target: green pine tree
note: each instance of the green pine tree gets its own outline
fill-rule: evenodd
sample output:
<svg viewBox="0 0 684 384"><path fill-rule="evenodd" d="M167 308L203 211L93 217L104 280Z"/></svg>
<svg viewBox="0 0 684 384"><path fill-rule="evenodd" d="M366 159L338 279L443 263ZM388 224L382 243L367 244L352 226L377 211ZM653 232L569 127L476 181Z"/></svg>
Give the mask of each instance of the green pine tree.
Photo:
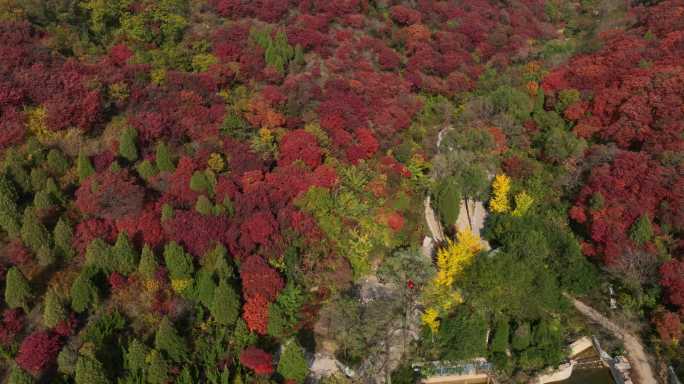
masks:
<svg viewBox="0 0 684 384"><path fill-rule="evenodd" d="M147 383L152 384L164 384L168 382L169 378L169 366L166 360L159 351L153 350L149 355L148 359L149 361L147 367Z"/></svg>
<svg viewBox="0 0 684 384"><path fill-rule="evenodd" d="M171 321L165 316L158 327L155 337L155 348L165 353L169 358L175 362L179 362L183 361L187 358L188 352L185 342L181 336L179 336Z"/></svg>
<svg viewBox="0 0 684 384"><path fill-rule="evenodd" d="M196 288L197 299L207 308L211 308L213 304L214 300L214 294L217 287L213 277L213 273L212 273L204 269L198 273Z"/></svg>
<svg viewBox="0 0 684 384"><path fill-rule="evenodd" d="M31 184L33 192L44 189L48 178L47 172L41 168L32 168L30 174Z"/></svg>
<svg viewBox="0 0 684 384"><path fill-rule="evenodd" d="M162 172L174 172L175 168L171 153L167 145L163 142L158 142L156 149L155 160L157 168Z"/></svg>
<svg viewBox="0 0 684 384"><path fill-rule="evenodd" d="M73 230L68 220L64 217L60 217L53 231L53 235L56 251L58 256L68 261L76 254L72 246Z"/></svg>
<svg viewBox="0 0 684 384"><path fill-rule="evenodd" d="M531 331L529 323L523 323L518 325L513 335L511 344L514 350L519 351L525 350L530 346L531 340Z"/></svg>
<svg viewBox="0 0 684 384"><path fill-rule="evenodd" d="M70 166L68 159L57 149L53 148L48 152L47 159L47 165L50 170L53 174L57 176L61 176L65 174L68 170Z"/></svg>
<svg viewBox="0 0 684 384"><path fill-rule="evenodd" d="M234 277L233 267L230 264L226 247L219 243L218 242L214 248L206 253L202 259L203 267L209 271L217 274L220 279L229 279Z"/></svg>
<svg viewBox="0 0 684 384"><path fill-rule="evenodd" d="M55 202L50 192L45 189L39 191L34 195L33 204L34 208L39 212L44 212L51 209L55 206Z"/></svg>
<svg viewBox="0 0 684 384"><path fill-rule="evenodd" d="M116 271L124 275L128 275L134 272L139 262L139 258L138 254L133 247L125 231L121 231L118 236L115 244L112 250L116 268Z"/></svg>
<svg viewBox="0 0 684 384"><path fill-rule="evenodd" d="M44 302L43 320L43 324L48 328L52 328L57 325L61 321L66 319L66 312L63 306L61 299L54 289L48 289L45 295Z"/></svg>
<svg viewBox="0 0 684 384"><path fill-rule="evenodd" d="M142 372L147 366L146 357L151 349L137 339L133 339L129 344L125 357L126 366L129 371L136 373Z"/></svg>
<svg viewBox="0 0 684 384"><path fill-rule="evenodd" d="M141 275L147 279L154 279L155 275L158 268L158 264L155 256L152 250L147 243L143 247L139 264L138 271Z"/></svg>
<svg viewBox="0 0 684 384"><path fill-rule="evenodd" d="M60 205L64 205L67 201L64 194L61 190L54 178L51 177L47 179L44 190L49 193L51 198L56 204Z"/></svg>
<svg viewBox="0 0 684 384"><path fill-rule="evenodd" d="M496 328L494 329L494 333L491 344L491 348L492 352L499 353L505 353L509 345L510 327L508 319L503 317L496 322Z"/></svg>
<svg viewBox="0 0 684 384"><path fill-rule="evenodd" d="M7 382L9 384L33 384L37 381L28 373L24 371L18 366L13 366L8 377Z"/></svg>
<svg viewBox="0 0 684 384"><path fill-rule="evenodd" d="M46 246L40 248L36 254L36 257L40 266L45 267L52 265L56 261L55 252L50 248Z"/></svg>
<svg viewBox="0 0 684 384"><path fill-rule="evenodd" d="M20 234L20 220L19 209L17 205L18 195L11 181L6 176L2 175L0 178L0 226L11 238Z"/></svg>
<svg viewBox="0 0 684 384"><path fill-rule="evenodd" d="M152 177L156 176L159 172L155 165L151 162L146 159L136 165L136 170L140 176L145 180L149 180Z"/></svg>
<svg viewBox="0 0 684 384"><path fill-rule="evenodd" d="M277 372L287 380L291 380L297 383L302 383L305 379L309 372L307 360L304 355L304 351L296 341L292 340L282 347L282 351L277 368Z"/></svg>
<svg viewBox="0 0 684 384"><path fill-rule="evenodd" d="M5 290L5 301L10 308L22 308L28 313L28 303L32 297L31 289L28 281L19 269L13 266L7 272L5 279L6 279Z"/></svg>
<svg viewBox="0 0 684 384"><path fill-rule="evenodd" d="M10 148L5 151L5 163L7 168L8 174L13 182L19 187L20 192L30 192L31 188L31 182L29 174L24 167L26 160L25 154L19 152L14 148Z"/></svg>
<svg viewBox="0 0 684 384"><path fill-rule="evenodd" d="M641 246L652 239L654 235L652 226L651 221L648 215L644 214L639 217L633 224L630 228L629 233L631 240L639 246Z"/></svg>
<svg viewBox="0 0 684 384"><path fill-rule="evenodd" d="M206 196L202 195L200 195L197 200L195 206L195 210L201 214L206 216L212 214L212 210L213 206L211 202Z"/></svg>
<svg viewBox="0 0 684 384"><path fill-rule="evenodd" d="M162 207L161 214L161 221L164 222L172 218L174 214L174 210L172 206L168 204L164 203Z"/></svg>
<svg viewBox="0 0 684 384"><path fill-rule="evenodd" d="M211 308L210 307L212 315L219 324L226 326L233 325L238 317L240 309L240 303L239 296L231 286L227 283L225 279L221 279L219 284L214 293L214 299Z"/></svg>
<svg viewBox="0 0 684 384"><path fill-rule="evenodd" d="M78 358L78 353L67 344L58 354L57 358L58 372L71 376L74 374L76 365Z"/></svg>
<svg viewBox="0 0 684 384"><path fill-rule="evenodd" d="M73 284L70 291L72 309L78 313L82 313L96 302L98 297L96 289L92 281L92 271L87 268L86 267L76 279Z"/></svg>
<svg viewBox="0 0 684 384"><path fill-rule="evenodd" d="M34 209L30 207L25 209L22 221L21 234L21 238L24 244L29 247L32 251L37 252L43 247L50 247L51 243L50 234L36 214Z"/></svg>
<svg viewBox="0 0 684 384"><path fill-rule="evenodd" d="M108 274L115 270L115 261L113 254L112 247L110 246L100 238L96 238L91 241L91 243L87 245L85 257L86 265L97 268Z"/></svg>
<svg viewBox="0 0 684 384"><path fill-rule="evenodd" d="M77 160L77 172L80 182L83 182L86 178L96 172L88 156L82 151L80 151Z"/></svg>
<svg viewBox="0 0 684 384"><path fill-rule="evenodd" d="M209 181L206 176L205 172L201 171L195 171L192 176L190 180L190 189L196 192L206 192L209 188Z"/></svg>
<svg viewBox="0 0 684 384"><path fill-rule="evenodd" d="M76 364L74 380L75 384L109 384L110 382L105 373L104 367L100 361L93 357L87 356L80 356L78 359Z"/></svg>
<svg viewBox="0 0 684 384"><path fill-rule="evenodd" d="M185 251L181 246L174 242L166 244L164 251L164 258L167 269L168 268L170 277L172 280L177 279L184 279L191 278L194 271L194 268L191 256L185 252Z"/></svg>
<svg viewBox="0 0 684 384"><path fill-rule="evenodd" d="M130 162L135 162L138 158L138 152L136 144L138 134L136 129L132 127L127 127L122 130L120 137L119 148L119 155Z"/></svg>

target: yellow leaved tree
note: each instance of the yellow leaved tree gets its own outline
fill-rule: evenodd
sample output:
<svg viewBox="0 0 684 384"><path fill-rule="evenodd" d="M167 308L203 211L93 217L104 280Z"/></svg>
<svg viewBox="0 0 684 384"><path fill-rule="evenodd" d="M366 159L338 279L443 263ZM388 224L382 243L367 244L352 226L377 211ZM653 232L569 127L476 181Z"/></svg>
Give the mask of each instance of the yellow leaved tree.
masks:
<svg viewBox="0 0 684 384"><path fill-rule="evenodd" d="M524 215L529 209L535 200L527 193L524 191L515 195L514 199L515 201L515 208L511 214L513 216L520 217Z"/></svg>
<svg viewBox="0 0 684 384"><path fill-rule="evenodd" d="M508 198L508 194L510 190L511 186L511 180L506 174L500 174L495 176L492 186L492 192L493 196L489 204L491 211L495 213L507 213L510 209Z"/></svg>
<svg viewBox="0 0 684 384"><path fill-rule="evenodd" d="M447 245L438 250L436 259L437 269L436 275L424 292L424 301L429 304L428 308L422 318L423 323L435 333L439 326L439 314L448 312L455 306L463 303L463 298L454 285L467 266L471 264L474 258L482 249L480 238L468 230L458 231L455 241L448 240Z"/></svg>

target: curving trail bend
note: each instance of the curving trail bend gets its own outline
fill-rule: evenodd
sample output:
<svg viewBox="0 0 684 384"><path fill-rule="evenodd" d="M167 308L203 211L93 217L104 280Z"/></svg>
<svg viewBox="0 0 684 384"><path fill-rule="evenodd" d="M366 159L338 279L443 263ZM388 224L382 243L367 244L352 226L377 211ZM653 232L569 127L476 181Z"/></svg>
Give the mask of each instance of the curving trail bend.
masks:
<svg viewBox="0 0 684 384"><path fill-rule="evenodd" d="M606 317L598 311L569 295L564 294L573 304L578 311L582 314L611 332L618 338L622 340L637 383L642 384L656 384L658 382L651 366L644 348L639 338L635 336Z"/></svg>

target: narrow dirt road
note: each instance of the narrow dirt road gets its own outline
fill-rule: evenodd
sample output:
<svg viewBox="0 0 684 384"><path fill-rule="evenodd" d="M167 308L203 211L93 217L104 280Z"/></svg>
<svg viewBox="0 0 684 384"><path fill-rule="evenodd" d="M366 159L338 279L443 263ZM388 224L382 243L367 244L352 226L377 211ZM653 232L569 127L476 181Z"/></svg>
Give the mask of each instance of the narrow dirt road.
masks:
<svg viewBox="0 0 684 384"><path fill-rule="evenodd" d="M608 330L623 341L625 351L627 352L627 357L632 367L633 376L636 383L643 384L657 384L656 376L649 362L643 346L638 338L625 330L591 307L576 299L566 294L566 297L571 300L576 309L584 315Z"/></svg>

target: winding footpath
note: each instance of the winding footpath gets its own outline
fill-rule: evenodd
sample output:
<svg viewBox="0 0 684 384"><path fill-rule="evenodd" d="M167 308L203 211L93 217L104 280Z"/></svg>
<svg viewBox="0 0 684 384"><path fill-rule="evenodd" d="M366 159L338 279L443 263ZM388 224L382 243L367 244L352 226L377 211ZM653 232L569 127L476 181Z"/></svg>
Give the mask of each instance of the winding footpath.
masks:
<svg viewBox="0 0 684 384"><path fill-rule="evenodd" d="M658 383L643 346L638 338L606 317L602 314L591 307L576 299L566 294L564 294L573 304L578 311L593 321L597 323L612 333L618 338L622 340L637 383L642 384L654 384Z"/></svg>

